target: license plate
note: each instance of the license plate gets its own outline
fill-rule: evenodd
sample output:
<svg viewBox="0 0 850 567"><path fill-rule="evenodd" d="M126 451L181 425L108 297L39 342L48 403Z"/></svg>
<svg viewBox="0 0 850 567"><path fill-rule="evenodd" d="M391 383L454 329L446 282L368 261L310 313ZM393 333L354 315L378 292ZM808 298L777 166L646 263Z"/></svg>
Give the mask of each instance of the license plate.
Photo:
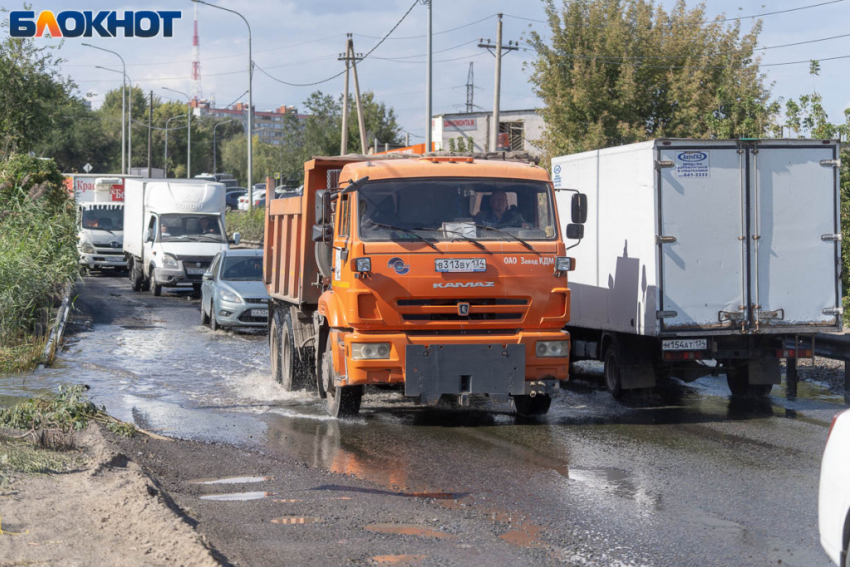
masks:
<svg viewBox="0 0 850 567"><path fill-rule="evenodd" d="M484 258L471 258L459 259L441 258L435 260L435 268L436 272L449 272L453 273L474 272L486 272L486 262Z"/></svg>
<svg viewBox="0 0 850 567"><path fill-rule="evenodd" d="M249 314L253 317L268 317L268 309L251 309Z"/></svg>
<svg viewBox="0 0 850 567"><path fill-rule="evenodd" d="M186 268L187 274L190 275L201 275L206 272L206 268Z"/></svg>
<svg viewBox="0 0 850 567"><path fill-rule="evenodd" d="M707 339L677 339L673 340L664 340L662 343L662 351L681 351L704 350L708 348L707 343Z"/></svg>

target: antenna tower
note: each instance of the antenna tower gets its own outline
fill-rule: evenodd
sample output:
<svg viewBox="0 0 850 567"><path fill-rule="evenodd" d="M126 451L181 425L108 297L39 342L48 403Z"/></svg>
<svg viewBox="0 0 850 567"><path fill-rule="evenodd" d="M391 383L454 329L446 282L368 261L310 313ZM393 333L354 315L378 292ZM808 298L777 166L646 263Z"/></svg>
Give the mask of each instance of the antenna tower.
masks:
<svg viewBox="0 0 850 567"><path fill-rule="evenodd" d="M466 113L470 113L474 112L474 81L473 64L471 61L469 65L468 77L466 87Z"/></svg>
<svg viewBox="0 0 850 567"><path fill-rule="evenodd" d="M193 47L192 78L194 82L194 96L195 100L199 100L202 96L201 79L201 71L199 51L198 5L195 2L194 7L194 24Z"/></svg>

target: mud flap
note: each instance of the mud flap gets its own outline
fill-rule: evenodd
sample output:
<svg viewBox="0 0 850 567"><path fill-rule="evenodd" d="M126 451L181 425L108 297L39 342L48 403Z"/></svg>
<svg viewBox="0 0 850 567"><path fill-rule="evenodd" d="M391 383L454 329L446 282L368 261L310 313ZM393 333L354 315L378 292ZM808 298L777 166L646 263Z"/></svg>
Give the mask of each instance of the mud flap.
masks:
<svg viewBox="0 0 850 567"><path fill-rule="evenodd" d="M773 359L757 359L748 361L748 383L752 385L767 385L780 384L781 378L780 359L775 358Z"/></svg>
<svg viewBox="0 0 850 567"><path fill-rule="evenodd" d="M621 364L620 369L620 376L621 386L623 390L654 388L656 384L656 380L654 368L651 362L643 362L634 364Z"/></svg>
<svg viewBox="0 0 850 567"><path fill-rule="evenodd" d="M525 345L474 344L470 345L407 345L405 356L405 395L431 397L443 394L502 394L521 395L525 393Z"/></svg>

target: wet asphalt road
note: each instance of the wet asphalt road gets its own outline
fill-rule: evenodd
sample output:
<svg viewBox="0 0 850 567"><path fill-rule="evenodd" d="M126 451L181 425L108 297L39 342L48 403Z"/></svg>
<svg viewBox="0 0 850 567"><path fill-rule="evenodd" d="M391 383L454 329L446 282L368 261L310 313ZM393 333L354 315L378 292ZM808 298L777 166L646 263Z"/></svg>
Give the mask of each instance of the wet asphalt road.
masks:
<svg viewBox="0 0 850 567"><path fill-rule="evenodd" d="M505 529L501 539L518 549L535 549L546 562L582 565L787 565L806 567L830 565L818 542L816 501L820 460L831 417L842 408L840 399L814 384L800 383L800 400L786 403L779 388L764 401L731 400L723 379L705 378L693 384L665 383L654 394L615 401L604 391L592 364L554 401L549 415L537 421L519 421L506 406L423 409L386 392L371 392L364 398L362 416L347 422L326 418L322 405L308 393L285 394L269 378L267 336L257 332L214 332L200 325L199 302L167 290L162 298L131 292L125 277L93 276L77 288L76 304L92 323L78 328L54 367L26 377L0 377L0 399L7 401L69 383L88 383L92 399L117 417L171 437L226 443L302 461L314 470L352 475L379 490L451 493L451 498L433 501L441 510L473 522L523 518L513 529Z"/></svg>

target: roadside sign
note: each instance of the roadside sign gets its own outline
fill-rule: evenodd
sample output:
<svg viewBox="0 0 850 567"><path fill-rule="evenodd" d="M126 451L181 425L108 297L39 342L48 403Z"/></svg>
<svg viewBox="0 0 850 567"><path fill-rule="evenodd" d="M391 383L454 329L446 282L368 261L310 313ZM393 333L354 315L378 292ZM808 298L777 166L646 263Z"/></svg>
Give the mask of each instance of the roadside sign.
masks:
<svg viewBox="0 0 850 567"><path fill-rule="evenodd" d="M90 163L86 163L84 167L83 168L86 173L89 173L93 168L93 167Z"/></svg>
<svg viewBox="0 0 850 567"><path fill-rule="evenodd" d="M279 180L281 176L280 173L274 173L274 179Z"/></svg>

